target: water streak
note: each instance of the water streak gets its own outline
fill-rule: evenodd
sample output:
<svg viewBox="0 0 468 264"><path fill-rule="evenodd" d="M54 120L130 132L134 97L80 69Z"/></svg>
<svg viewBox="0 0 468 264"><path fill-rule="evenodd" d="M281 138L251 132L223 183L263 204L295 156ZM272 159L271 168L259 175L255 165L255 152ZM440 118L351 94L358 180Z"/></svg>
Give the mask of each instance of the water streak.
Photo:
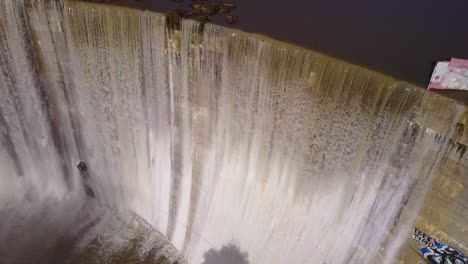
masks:
<svg viewBox="0 0 468 264"><path fill-rule="evenodd" d="M47 199L84 199L83 184L73 165L79 159L88 161L94 191L100 204L120 210L132 210L169 238L190 263L202 263L204 254L210 249L233 243L248 255L250 263L371 263L382 254L380 250L408 200L420 200L424 195L410 196L413 189L424 190L440 161L448 151L448 142L461 109L453 102L374 72L261 36L206 24L203 29L194 21L184 20L179 30L167 27L163 16L155 13L101 5L73 2L5 0L0 5L0 143L0 208L13 208L27 200L41 201ZM392 249L402 242L389 241Z"/></svg>

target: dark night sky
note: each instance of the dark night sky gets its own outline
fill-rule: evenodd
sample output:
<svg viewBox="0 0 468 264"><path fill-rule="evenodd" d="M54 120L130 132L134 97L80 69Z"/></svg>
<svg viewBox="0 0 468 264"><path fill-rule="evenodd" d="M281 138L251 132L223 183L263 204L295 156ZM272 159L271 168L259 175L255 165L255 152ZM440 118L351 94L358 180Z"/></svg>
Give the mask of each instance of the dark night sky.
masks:
<svg viewBox="0 0 468 264"><path fill-rule="evenodd" d="M455 57L468 59L468 0L357 0L353 1L323 0L225 0L237 4L237 8L233 13L239 17L239 21L234 27L247 31L260 33L322 52L387 74L425 87L430 77L435 61ZM169 0L122 0L142 8L165 12L173 8L175 4Z"/></svg>

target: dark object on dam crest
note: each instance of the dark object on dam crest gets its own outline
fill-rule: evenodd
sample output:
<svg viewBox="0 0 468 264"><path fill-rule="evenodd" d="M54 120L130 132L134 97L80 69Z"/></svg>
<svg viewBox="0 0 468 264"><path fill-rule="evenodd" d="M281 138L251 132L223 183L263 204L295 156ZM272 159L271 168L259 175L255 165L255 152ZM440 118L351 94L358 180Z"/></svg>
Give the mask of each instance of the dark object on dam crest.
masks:
<svg viewBox="0 0 468 264"><path fill-rule="evenodd" d="M183 18L193 19L198 21L202 23L206 23L211 21L213 17L217 15L228 14L234 9L236 8L236 5L232 3L225 3L217 1L209 0L193 0L186 2L188 1L173 1L177 3L177 8L173 9L166 13L169 23L177 29L181 26L179 20ZM225 17L226 23L230 25L234 24L238 21L237 16L229 15Z"/></svg>

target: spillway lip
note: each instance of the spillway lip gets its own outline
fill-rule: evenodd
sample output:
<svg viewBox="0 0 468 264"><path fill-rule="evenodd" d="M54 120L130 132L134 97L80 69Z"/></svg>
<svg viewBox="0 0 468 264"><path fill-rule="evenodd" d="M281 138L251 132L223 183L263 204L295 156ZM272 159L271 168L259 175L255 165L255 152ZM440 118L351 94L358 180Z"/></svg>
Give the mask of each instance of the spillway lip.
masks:
<svg viewBox="0 0 468 264"><path fill-rule="evenodd" d="M287 42L265 34L264 33L252 32L236 28L228 27L218 24L207 22L204 27L221 27L225 29L227 33L234 37L240 34L247 34L252 37L262 41L279 43L281 47L287 50L292 51L302 52L306 51L312 53L317 57L329 60L331 64L338 63L344 63L351 67L376 74L386 79L388 83L395 84L406 89L422 90L426 90L425 88L417 84L403 80L400 80L383 72L376 69L357 64L329 54L325 54L315 49L308 48L294 43ZM80 2L100 6L113 6L131 12L137 11L142 12L149 12L167 18L166 14L150 9L139 7L134 0L127 0L123 1L113 0L65 0L66 3ZM437 92L431 92L434 96L438 96L450 99L461 105L468 106L468 92L462 91L439 91ZM189 18L182 18L182 20L192 20L200 23L199 21ZM171 2L170 0L165 1Z"/></svg>
<svg viewBox="0 0 468 264"><path fill-rule="evenodd" d="M263 33L253 32L235 28L228 27L208 22L206 26L220 27L224 28L230 35L234 37L239 34L248 34L262 41L279 43L284 48L288 50L306 51L314 53L314 56L322 58L326 58L332 62L338 62L348 64L349 66L358 68L362 70L374 73L386 78L393 83L397 83L402 86L423 89L425 89L416 84L406 81L399 80L389 75L375 69L369 68L328 54L324 54L314 49L309 48L293 43L287 42L265 34ZM162 17L167 17L165 14L157 11L139 7L131 4L132 1L124 1L124 2L113 0L66 0L66 2L78 2L97 5L100 6L112 6L122 8L122 10L133 11L137 10L143 12L148 12L159 15ZM195 19L187 18L183 18L183 20L191 20L196 21Z"/></svg>
<svg viewBox="0 0 468 264"><path fill-rule="evenodd" d="M464 21L468 18L462 14L461 10L466 10L467 3L454 3L455 10L450 10L448 5L436 5L434 1L429 1L425 6L424 10L412 4L399 4L392 0L380 5L369 3L364 5L357 3L334 6L318 1L300 1L292 5L279 1L222 0L227 2L232 1L238 5L238 9L232 12L240 17L240 22L235 26L250 32L261 32L285 41L297 43L310 49L316 49L323 53L370 68L423 87L427 85L435 62L455 56L468 58L468 54L464 47L468 42L466 36L461 37L457 32L462 32L461 23L454 23L456 19L446 20L434 19L434 14L442 15L438 12L446 12ZM91 1L156 11L163 13L177 7L177 0L89 0ZM439 33L447 37L453 31L454 41L450 37L434 40L430 40L429 28L445 28ZM414 23L403 23L403 19L412 19ZM385 11L384 5L390 8ZM223 26L225 21L219 21Z"/></svg>

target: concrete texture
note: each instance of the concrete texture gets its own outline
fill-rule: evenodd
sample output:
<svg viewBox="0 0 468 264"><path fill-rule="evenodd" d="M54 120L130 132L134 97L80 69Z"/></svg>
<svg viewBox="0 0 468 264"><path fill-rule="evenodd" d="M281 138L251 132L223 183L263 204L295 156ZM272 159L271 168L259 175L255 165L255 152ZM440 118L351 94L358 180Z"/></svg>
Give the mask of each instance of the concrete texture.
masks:
<svg viewBox="0 0 468 264"><path fill-rule="evenodd" d="M465 113L461 116L459 124L453 138L453 144L449 146L441 166L437 171L432 183L429 191L426 196L422 207L419 212L406 211L403 217L408 217L415 214L417 215L414 226L433 237L438 239L443 243L457 247L468 255L468 156L466 152L466 148L468 141L468 108ZM398 259L402 263L418 263L418 261L424 262L423 258L418 251L418 243L410 237L400 251ZM412 195L422 195L416 193Z"/></svg>

